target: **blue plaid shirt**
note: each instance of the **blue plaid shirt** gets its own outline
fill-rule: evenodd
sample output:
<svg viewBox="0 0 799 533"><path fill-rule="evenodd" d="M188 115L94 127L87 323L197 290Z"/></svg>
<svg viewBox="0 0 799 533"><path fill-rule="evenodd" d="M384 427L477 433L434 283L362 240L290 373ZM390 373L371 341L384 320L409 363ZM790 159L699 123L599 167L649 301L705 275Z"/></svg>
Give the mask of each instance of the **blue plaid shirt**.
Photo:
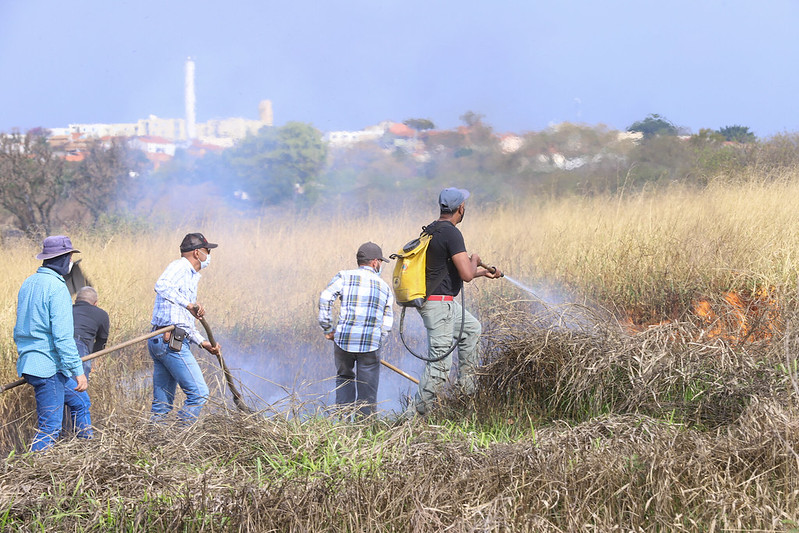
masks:
<svg viewBox="0 0 799 533"><path fill-rule="evenodd" d="M187 332L187 338L198 345L206 339L197 331L195 318L188 309L188 305L196 303L198 284L201 276L184 256L169 264L157 281L154 288L156 295L151 324L157 328L173 325L180 327Z"/></svg>
<svg viewBox="0 0 799 533"><path fill-rule="evenodd" d="M380 346L382 337L390 332L393 324L393 309L394 297L388 284L370 267L364 265L357 269L341 271L332 279L320 296L318 322L326 334L332 331L332 305L337 298L342 299L338 323L335 328L334 342L343 350L353 353L363 353L377 350Z"/></svg>
<svg viewBox="0 0 799 533"><path fill-rule="evenodd" d="M21 286L18 294L16 322L13 333L18 352L17 369L18 376L25 374L45 378L52 377L57 371L69 377L84 374L82 363L75 344L72 311L72 300L63 277L48 267L39 267L36 273L27 278Z"/></svg>

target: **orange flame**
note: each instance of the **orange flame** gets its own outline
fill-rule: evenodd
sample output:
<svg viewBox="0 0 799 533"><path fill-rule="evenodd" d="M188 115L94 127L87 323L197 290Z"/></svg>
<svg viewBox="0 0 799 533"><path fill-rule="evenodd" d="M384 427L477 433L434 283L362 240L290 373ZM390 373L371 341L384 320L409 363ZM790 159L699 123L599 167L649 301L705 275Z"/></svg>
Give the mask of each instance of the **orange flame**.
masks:
<svg viewBox="0 0 799 533"><path fill-rule="evenodd" d="M702 336L709 339L720 338L733 343L745 343L771 339L779 330L780 317L779 304L772 288L761 287L749 296L734 292L725 292L720 301L715 302L705 297L695 300L691 307L692 314L699 318L704 326ZM641 324L633 318L633 314L628 312L623 325L626 331L633 333L641 331L650 326L666 324L672 320L666 320L656 323Z"/></svg>

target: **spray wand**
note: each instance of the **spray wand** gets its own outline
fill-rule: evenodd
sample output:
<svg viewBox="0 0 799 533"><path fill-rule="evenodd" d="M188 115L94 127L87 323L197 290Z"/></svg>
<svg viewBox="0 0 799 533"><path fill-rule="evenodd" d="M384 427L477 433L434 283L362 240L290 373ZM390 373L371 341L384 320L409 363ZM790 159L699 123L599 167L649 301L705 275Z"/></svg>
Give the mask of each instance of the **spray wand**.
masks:
<svg viewBox="0 0 799 533"><path fill-rule="evenodd" d="M500 277L504 278L522 290L528 293L543 304L546 304L547 302L538 296L532 289L528 287L524 284L517 280L508 276L504 272L500 274ZM497 268L493 266L489 266L484 263L481 260L478 264L478 266L483 268L493 274L497 271Z"/></svg>
<svg viewBox="0 0 799 533"><path fill-rule="evenodd" d="M478 266L483 268L485 269L492 274L496 273L497 269L496 267L487 265L481 261L478 264ZM499 277L505 277L505 273L501 273Z"/></svg>

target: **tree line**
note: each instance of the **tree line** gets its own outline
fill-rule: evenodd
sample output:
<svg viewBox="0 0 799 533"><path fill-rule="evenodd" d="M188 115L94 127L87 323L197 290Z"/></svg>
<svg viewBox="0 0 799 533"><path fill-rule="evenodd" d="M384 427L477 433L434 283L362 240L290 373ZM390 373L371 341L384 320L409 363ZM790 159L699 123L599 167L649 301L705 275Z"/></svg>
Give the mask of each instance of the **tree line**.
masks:
<svg viewBox="0 0 799 533"><path fill-rule="evenodd" d="M606 127L565 123L542 130L515 135L498 135L482 115L470 111L461 116L462 126L451 130L437 130L429 118L409 118L403 122L413 133L413 137L387 132L377 139L331 149L323 140L321 132L308 123L290 122L280 127L265 127L226 150L198 157L188 148L178 148L174 158L156 170L140 151L131 149L125 139L89 140L81 161L71 161L56 152L47 141L47 131L39 129L0 135L0 206L21 230L50 232L61 219L62 206L68 201L83 219L95 223L103 217L129 210L143 184L155 190L177 184L213 183L224 197L232 199L234 190L253 208L290 203L301 207L330 206L358 209L387 203L426 202L439 188L455 184L472 190L488 200L505 201L535 194L602 194L677 181L702 184L717 176L734 176L753 166L766 170L799 165L799 135L783 134L760 140L745 126L734 125L690 134L661 115L653 114L628 126L627 133L640 133L638 138Z"/></svg>
<svg viewBox="0 0 799 533"><path fill-rule="evenodd" d="M48 143L46 130L36 129L24 133L16 132L0 135L0 206L12 217L17 228L31 232L50 233L57 221L60 207L69 200L81 208L94 223L102 214L122 208L122 201L133 177L145 166L146 161L141 154L131 151L122 139L113 139L109 141L90 140L82 161L70 161L62 154L58 154Z"/></svg>

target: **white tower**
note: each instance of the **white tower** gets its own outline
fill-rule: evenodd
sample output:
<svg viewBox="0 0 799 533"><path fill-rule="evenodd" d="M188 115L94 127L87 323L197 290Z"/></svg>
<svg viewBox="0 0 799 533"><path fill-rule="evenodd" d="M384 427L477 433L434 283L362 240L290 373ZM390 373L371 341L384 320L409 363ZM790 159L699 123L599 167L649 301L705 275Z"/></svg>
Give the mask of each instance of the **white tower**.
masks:
<svg viewBox="0 0 799 533"><path fill-rule="evenodd" d="M185 107L187 135L189 141L196 137L196 130L195 126L196 122L195 105L194 75L195 71L195 65L191 57L188 57L185 64Z"/></svg>

